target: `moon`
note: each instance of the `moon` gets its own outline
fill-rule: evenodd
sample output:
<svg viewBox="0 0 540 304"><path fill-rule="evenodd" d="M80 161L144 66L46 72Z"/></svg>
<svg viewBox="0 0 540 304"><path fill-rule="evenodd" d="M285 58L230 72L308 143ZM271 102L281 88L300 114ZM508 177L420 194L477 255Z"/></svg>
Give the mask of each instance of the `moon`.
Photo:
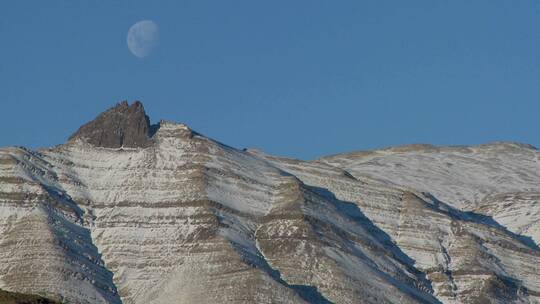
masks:
<svg viewBox="0 0 540 304"><path fill-rule="evenodd" d="M132 54L139 58L143 58L149 55L156 46L157 46L159 37L159 30L158 26L154 21L148 20L144 20L138 22L131 26L128 32L127 37L127 45Z"/></svg>

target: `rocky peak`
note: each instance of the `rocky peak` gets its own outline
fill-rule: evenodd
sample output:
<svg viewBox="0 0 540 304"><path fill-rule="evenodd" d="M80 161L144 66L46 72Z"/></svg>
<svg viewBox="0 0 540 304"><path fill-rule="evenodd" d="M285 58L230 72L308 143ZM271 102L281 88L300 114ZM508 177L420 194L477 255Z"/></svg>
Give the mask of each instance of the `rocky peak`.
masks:
<svg viewBox="0 0 540 304"><path fill-rule="evenodd" d="M151 126L149 119L145 112L144 107L141 102L137 101L130 105L126 101L122 101L106 111L102 113L95 119L81 126L78 131L71 136L68 140L81 139L95 146L111 148L130 147L130 148L143 147L148 147L151 143L151 137L157 126Z"/></svg>

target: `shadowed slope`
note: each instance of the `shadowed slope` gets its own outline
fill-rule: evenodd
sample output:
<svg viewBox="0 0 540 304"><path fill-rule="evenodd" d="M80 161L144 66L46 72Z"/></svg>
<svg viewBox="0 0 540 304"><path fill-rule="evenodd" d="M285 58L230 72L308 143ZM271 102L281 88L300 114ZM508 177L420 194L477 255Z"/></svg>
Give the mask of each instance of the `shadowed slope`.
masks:
<svg viewBox="0 0 540 304"><path fill-rule="evenodd" d="M3 291L5 290L0 290L0 303L3 304L59 304L61 303L40 296L11 292Z"/></svg>

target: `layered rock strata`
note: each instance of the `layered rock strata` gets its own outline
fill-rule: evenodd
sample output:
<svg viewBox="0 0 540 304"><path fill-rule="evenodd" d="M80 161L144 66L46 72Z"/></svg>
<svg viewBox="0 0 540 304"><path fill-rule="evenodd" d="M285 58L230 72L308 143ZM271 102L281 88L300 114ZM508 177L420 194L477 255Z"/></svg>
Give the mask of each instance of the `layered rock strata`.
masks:
<svg viewBox="0 0 540 304"><path fill-rule="evenodd" d="M237 150L196 133L185 125L163 121L152 127L141 103L120 103L77 131L66 144L37 151L20 148L0 148L0 261L0 289L37 294L61 301L79 303L478 303L534 303L540 301L540 251L534 238L538 216L535 210L539 189L530 158L538 160L538 151L516 145L515 149L530 149L516 157L511 150L498 148L477 152L453 157L440 155L442 147L338 155L311 162L276 157L252 150ZM468 168L476 158L475 170L491 170L484 176L511 175L491 179L505 184L499 187L472 176L470 184L453 182L447 190L441 179L453 180L453 174L429 162L419 170L417 159L450 159L454 168ZM495 163L501 159L508 159L499 172ZM422 174L431 174L431 183L422 178ZM398 159L407 170L393 164ZM407 162L400 153L411 153Z"/></svg>

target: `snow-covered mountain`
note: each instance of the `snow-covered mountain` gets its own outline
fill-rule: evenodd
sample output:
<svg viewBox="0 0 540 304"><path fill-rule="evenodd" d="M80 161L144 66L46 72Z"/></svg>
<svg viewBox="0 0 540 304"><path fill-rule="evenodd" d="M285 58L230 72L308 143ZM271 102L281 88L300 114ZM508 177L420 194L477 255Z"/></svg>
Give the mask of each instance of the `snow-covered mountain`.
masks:
<svg viewBox="0 0 540 304"><path fill-rule="evenodd" d="M185 125L164 121L152 126L141 104L122 102L79 129L66 143L53 148L34 151L18 147L0 148L0 289L41 295L71 303L540 303L540 152L531 146L503 143L472 147L453 147L411 146L336 155L309 162L272 156L256 150L240 150L227 146L195 132Z"/></svg>

